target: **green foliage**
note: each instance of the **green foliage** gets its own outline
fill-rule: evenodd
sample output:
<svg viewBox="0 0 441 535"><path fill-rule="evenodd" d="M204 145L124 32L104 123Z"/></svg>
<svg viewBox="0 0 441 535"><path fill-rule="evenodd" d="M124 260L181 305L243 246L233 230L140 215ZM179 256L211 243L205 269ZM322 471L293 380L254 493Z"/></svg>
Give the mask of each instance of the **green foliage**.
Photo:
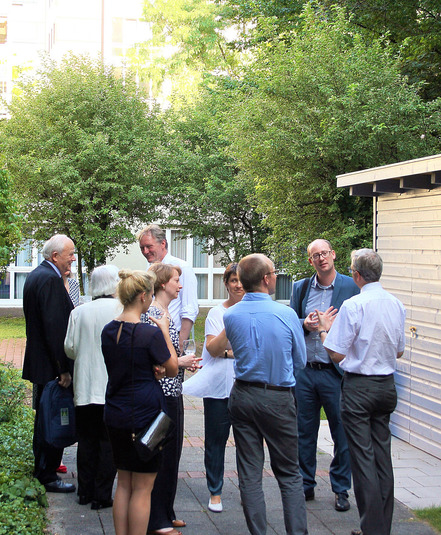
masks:
<svg viewBox="0 0 441 535"><path fill-rule="evenodd" d="M441 507L434 507L432 508L427 508L418 510L414 510L415 515L420 519L427 521L432 526L439 531L441 531Z"/></svg>
<svg viewBox="0 0 441 535"><path fill-rule="evenodd" d="M144 0L144 19L151 23L152 33L151 37L131 51L129 56L141 79L150 81L154 97L158 97L166 79L171 82L173 94L185 95L188 100L191 94L196 96L198 85L201 81L204 73L215 71L228 72L231 76L238 67L240 55L230 43L227 30L231 32L231 10L222 2L210 2L205 0Z"/></svg>
<svg viewBox="0 0 441 535"><path fill-rule="evenodd" d="M222 94L206 90L196 105L182 107L182 113L171 111L167 114L167 142L158 147L157 156L157 171L154 187L166 209L162 218L164 223L178 223L183 232L198 239L204 250L221 256L225 265L232 261L237 261L244 255L261 250L265 234L261 226L261 220L252 203L252 192L249 183L238 178L234 161L226 152L229 143L222 124L227 107Z"/></svg>
<svg viewBox="0 0 441 535"><path fill-rule="evenodd" d="M353 16L352 20L364 33L374 39L380 36L387 36L388 40L400 53L400 64L403 73L408 75L412 82L426 81L421 91L425 98L433 99L441 96L441 82L439 74L441 67L441 13L439 0L365 0L361 2L357 0L321 0L327 7L337 4L345 7Z"/></svg>
<svg viewBox="0 0 441 535"><path fill-rule="evenodd" d="M21 380L21 376L19 370L15 369L9 362L5 364L0 365L0 422L7 422L11 420L22 413L23 409L23 401L26 395L26 383Z"/></svg>
<svg viewBox="0 0 441 535"><path fill-rule="evenodd" d="M35 535L43 533L46 523L45 507L48 506L44 487L37 480L32 477L33 465L33 455L32 444L34 416L32 409L22 404L27 384L21 379L17 370L0 365L0 413L2 417L0 424L0 535ZM9 421L5 421L5 405L10 417Z"/></svg>
<svg viewBox="0 0 441 535"><path fill-rule="evenodd" d="M348 192L336 187L336 175L431 154L439 149L438 129L439 103L428 105L421 100L416 87L409 86L401 75L397 61L382 41L366 42L339 8L332 14L319 12L310 4L305 9L302 23L290 37L289 46L285 40L273 39L260 48L256 60L247 72L243 82L235 89L236 103L231 114L232 154L244 180L254 182L259 209L272 232L268 244L281 263L298 276L307 272L304 250L309 241L319 236L330 239L338 252L337 267L346 273L350 249L371 243L372 199L349 198Z"/></svg>
<svg viewBox="0 0 441 535"><path fill-rule="evenodd" d="M21 94L14 98L10 106L11 119L4 122L0 146L7 158L7 165L14 182L16 194L20 196L25 212L26 235L32 235L35 240L43 241L56 232L64 233L73 239L77 247L80 266L83 259L89 273L97 264L103 263L111 248L133 242L131 227L137 227L147 214L154 215L144 193L152 170L149 166L149 154L155 145L159 127L155 110L150 111L131 74L127 71L123 79L116 76L114 70L98 60L68 54L59 65L45 57L41 71L34 79L23 78L20 83Z"/></svg>
<svg viewBox="0 0 441 535"><path fill-rule="evenodd" d="M20 230L21 226L21 219L18 213L18 207L12 196L11 189L11 182L7 170L0 168L0 275L2 269L8 266L12 259L16 249L22 238Z"/></svg>

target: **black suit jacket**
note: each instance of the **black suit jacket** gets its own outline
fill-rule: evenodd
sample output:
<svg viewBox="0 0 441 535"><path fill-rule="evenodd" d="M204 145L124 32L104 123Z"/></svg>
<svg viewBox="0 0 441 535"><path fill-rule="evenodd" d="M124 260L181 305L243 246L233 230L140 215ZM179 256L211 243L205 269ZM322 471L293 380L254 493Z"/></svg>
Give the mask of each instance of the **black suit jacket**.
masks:
<svg viewBox="0 0 441 535"><path fill-rule="evenodd" d="M70 312L74 307L61 278L47 261L43 261L38 267L29 274L25 283L23 293L23 306L26 323L26 334L27 338L23 369L23 378L37 384L44 384L65 372L72 372L72 361L68 359L64 351L64 343Z"/></svg>

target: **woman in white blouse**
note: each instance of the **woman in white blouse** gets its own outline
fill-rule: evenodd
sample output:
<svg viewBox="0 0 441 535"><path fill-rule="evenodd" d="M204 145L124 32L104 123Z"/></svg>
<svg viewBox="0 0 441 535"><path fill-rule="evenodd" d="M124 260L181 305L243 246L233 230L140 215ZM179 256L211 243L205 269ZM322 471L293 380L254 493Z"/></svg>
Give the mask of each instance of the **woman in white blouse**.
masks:
<svg viewBox="0 0 441 535"><path fill-rule="evenodd" d="M112 489L116 471L114 467L111 447L103 421L103 415L106 389L108 378L101 347L101 333L104 326L121 313L122 306L119 300L115 298L116 289L119 279L117 267L111 265L96 267L91 276L91 287L92 301L77 307L71 312L64 345L66 355L75 361L73 378L74 402L76 409L76 423L78 438L77 463L79 504L85 505L91 502L91 509L99 509L113 506Z"/></svg>
<svg viewBox="0 0 441 535"><path fill-rule="evenodd" d="M204 408L205 436L205 453L204 460L208 487L210 494L208 508L213 512L222 512L221 496L223 484L225 447L229 436L231 426L228 411L228 400L234 380L234 355L225 333L223 318L226 309L240 301L245 294L237 274L237 263L232 263L227 266L223 276L224 283L228 294L228 299L210 310L207 316L205 324L205 340L202 356L202 369L183 384L183 393L189 395L203 398Z"/></svg>

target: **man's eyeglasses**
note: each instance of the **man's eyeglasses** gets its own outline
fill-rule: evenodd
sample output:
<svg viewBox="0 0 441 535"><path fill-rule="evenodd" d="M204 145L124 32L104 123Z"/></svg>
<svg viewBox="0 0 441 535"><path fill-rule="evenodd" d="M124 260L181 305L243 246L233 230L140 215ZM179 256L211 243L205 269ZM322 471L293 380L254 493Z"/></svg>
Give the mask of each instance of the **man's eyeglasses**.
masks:
<svg viewBox="0 0 441 535"><path fill-rule="evenodd" d="M323 251L319 253L314 253L312 256L308 257L314 261L316 261L320 259L320 257L325 258L327 258L332 251L330 250L326 251Z"/></svg>
<svg viewBox="0 0 441 535"><path fill-rule="evenodd" d="M277 276L278 275L280 271L276 269L276 270L271 271L267 273L265 273L265 275L269 275L273 274Z"/></svg>

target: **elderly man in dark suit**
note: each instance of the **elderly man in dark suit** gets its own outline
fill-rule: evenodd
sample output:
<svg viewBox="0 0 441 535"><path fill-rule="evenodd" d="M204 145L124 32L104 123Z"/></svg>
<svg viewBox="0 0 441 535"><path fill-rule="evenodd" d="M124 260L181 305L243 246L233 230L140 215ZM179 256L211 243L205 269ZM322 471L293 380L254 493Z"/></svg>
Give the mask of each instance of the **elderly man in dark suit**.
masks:
<svg viewBox="0 0 441 535"><path fill-rule="evenodd" d="M23 378L32 382L36 390L36 413L33 445L35 461L34 476L51 492L75 492L75 486L61 481L55 472L62 460L63 449L49 447L43 443L38 431L39 403L44 386L53 379L59 378L59 384L67 389L71 383L72 364L64 352L64 342L70 313L73 306L63 282L62 275L71 269L71 265L75 258L74 242L65 235L54 235L45 244L42 251L45 260L34 270L29 275L24 286L23 306L26 323L26 333L27 339L23 369Z"/></svg>

